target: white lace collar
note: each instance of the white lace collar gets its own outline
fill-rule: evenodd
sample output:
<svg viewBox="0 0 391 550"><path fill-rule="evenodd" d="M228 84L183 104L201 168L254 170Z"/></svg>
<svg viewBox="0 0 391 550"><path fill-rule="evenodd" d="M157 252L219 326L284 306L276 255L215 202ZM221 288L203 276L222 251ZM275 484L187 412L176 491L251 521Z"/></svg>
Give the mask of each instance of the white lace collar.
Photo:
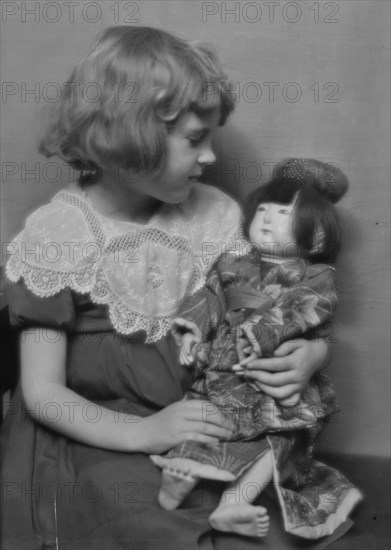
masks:
<svg viewBox="0 0 391 550"><path fill-rule="evenodd" d="M7 264L6 274L14 283L22 276L28 288L35 294L42 297L52 296L66 287L81 293L88 293L94 303L107 305L113 326L120 334L130 334L141 330L146 332L146 342L154 342L166 334L180 302L186 294L193 293L203 286L208 269L217 256L229 248L246 247L239 228L240 210L236 203L214 187L198 184L193 189L188 199L180 205L163 205L146 225L110 220L98 214L87 199L79 193L65 190L57 194L49 204L40 208L28 218L25 228L10 245L11 258Z"/></svg>

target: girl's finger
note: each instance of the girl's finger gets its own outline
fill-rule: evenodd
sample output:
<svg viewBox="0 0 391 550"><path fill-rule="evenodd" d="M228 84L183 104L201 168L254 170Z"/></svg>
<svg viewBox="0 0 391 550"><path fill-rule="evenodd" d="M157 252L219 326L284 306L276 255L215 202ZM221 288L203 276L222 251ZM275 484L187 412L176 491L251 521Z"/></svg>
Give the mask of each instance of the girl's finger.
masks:
<svg viewBox="0 0 391 550"><path fill-rule="evenodd" d="M239 339L236 345L236 349L238 356L239 361L243 360L250 352L251 354L251 346L248 346L248 341L243 339Z"/></svg>
<svg viewBox="0 0 391 550"><path fill-rule="evenodd" d="M241 367L247 367L247 365L253 362L257 357L253 352L251 355L244 359L239 363Z"/></svg>
<svg viewBox="0 0 391 550"><path fill-rule="evenodd" d="M195 422L190 424L188 430L194 433L198 433L200 434L218 438L220 440L230 440L233 433L233 429L226 427L219 426L212 424L204 422Z"/></svg>
<svg viewBox="0 0 391 550"><path fill-rule="evenodd" d="M289 340L281 344L274 352L274 356L277 357L283 357L288 355L292 353L298 349L302 347L301 340L299 339L297 340Z"/></svg>
<svg viewBox="0 0 391 550"><path fill-rule="evenodd" d="M294 393L290 396L279 400L279 404L283 407L290 407L295 406L300 402L301 394L299 393Z"/></svg>
<svg viewBox="0 0 391 550"><path fill-rule="evenodd" d="M289 371L282 372L278 373L272 373L264 371L252 370L248 370L251 368L247 364L246 375L251 379L259 382L259 383L273 387L280 387L284 386L291 385L293 381L290 375Z"/></svg>
<svg viewBox="0 0 391 550"><path fill-rule="evenodd" d="M206 401L190 400L188 402L190 406L187 413L182 417L187 420L201 424L204 426L214 426L231 432L234 428L234 424L231 418L215 405ZM201 404L201 409L199 405L199 404Z"/></svg>
<svg viewBox="0 0 391 550"><path fill-rule="evenodd" d="M245 372L245 368L244 370L240 363L236 363L238 364L233 365L232 370L237 374L243 374L241 373Z"/></svg>
<svg viewBox="0 0 391 550"><path fill-rule="evenodd" d="M247 365L247 368L261 372L267 371L271 373L288 372L292 370L291 362L288 358L289 357L278 357L262 358L258 358L254 359L251 363Z"/></svg>
<svg viewBox="0 0 391 550"><path fill-rule="evenodd" d="M185 440L192 440L205 443L210 443L215 444L220 442L219 438L202 434L194 432L194 433L191 432L187 434L186 433Z"/></svg>

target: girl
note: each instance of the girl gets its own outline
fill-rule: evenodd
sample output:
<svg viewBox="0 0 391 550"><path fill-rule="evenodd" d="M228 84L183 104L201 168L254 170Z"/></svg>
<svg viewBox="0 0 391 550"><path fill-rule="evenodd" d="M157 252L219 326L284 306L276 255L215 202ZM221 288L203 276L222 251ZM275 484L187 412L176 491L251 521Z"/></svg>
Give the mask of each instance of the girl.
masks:
<svg viewBox="0 0 391 550"><path fill-rule="evenodd" d="M201 478L234 481L223 494L219 505L210 518L211 525L216 529L263 537L268 530L268 518L265 508L249 505L274 477L287 531L308 538L318 538L331 533L341 524L362 496L339 472L311 460L314 436L336 407L334 393L326 376L319 375L310 382L297 407L284 408L288 403L275 401L252 386L247 366L257 357L270 356L281 342L323 325L331 319L336 302L333 267L320 262L334 262L339 248L340 230L334 204L345 194L348 185L346 177L338 170L332 177L327 164L309 159L289 159L278 166L271 181L251 194L244 218L244 231L254 248L250 252L225 254L213 266L201 291L185 299L173 324L174 334L181 347L181 364L189 365L195 355L197 370L192 390L184 396L188 399L207 399L235 422L234 441L208 444L188 441L170 451L166 457L153 456L154 463L163 467L163 482L158 499L165 509L174 509ZM255 482L258 486L249 497L245 487ZM303 441L292 448L294 437ZM335 499L326 499L332 489Z"/></svg>
<svg viewBox="0 0 391 550"><path fill-rule="evenodd" d="M81 170L81 177L29 217L24 228L11 245L7 272L10 282L8 293L11 323L21 328L21 382L14 395L2 428L2 477L3 499L1 523L2 549L23 550L59 547L63 550L123 548L132 549L181 549L213 548L208 518L221 488L212 486L211 502L205 503L199 490L192 493L188 507L169 514L156 502L161 473L147 456L165 451L188 439L207 443L231 439L233 425L216 414L203 419L202 410L209 402L180 400L191 384L191 376L177 362L175 341L167 332L181 300L201 288L214 258L202 255L202 243L214 241L218 244L240 241L240 212L238 204L218 190L197 183L204 165L215 161L210 141L218 126L223 124L234 106L226 79L217 58L207 49L152 28L116 26L105 31L73 71L50 118L39 149L47 156L56 155ZM311 375L325 363L326 344L300 340L279 349L278 356L257 362L257 382L275 397L287 398L303 389ZM99 91L97 102L89 101L83 92L92 81ZM253 542L240 539L241 549L254 548ZM205 82L216 92L205 94ZM277 523L275 537L281 538Z"/></svg>

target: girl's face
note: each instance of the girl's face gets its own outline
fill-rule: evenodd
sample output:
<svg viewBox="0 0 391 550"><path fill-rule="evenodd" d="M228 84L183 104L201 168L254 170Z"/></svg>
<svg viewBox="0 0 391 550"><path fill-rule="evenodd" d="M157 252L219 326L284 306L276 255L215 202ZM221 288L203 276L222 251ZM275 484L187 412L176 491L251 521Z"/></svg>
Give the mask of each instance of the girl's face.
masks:
<svg viewBox="0 0 391 550"><path fill-rule="evenodd" d="M249 229L249 233L250 241L258 245L263 253L268 256L286 259L292 256L297 256L297 248L292 230L294 203L287 205L283 205L275 203L260 203L256 211L252 222Z"/></svg>
<svg viewBox="0 0 391 550"><path fill-rule="evenodd" d="M213 152L211 143L212 137L218 127L221 115L218 109L207 114L199 116L190 111L184 114L170 131L168 135L166 164L162 172L155 178L151 180L146 179L143 186L143 193L148 194L152 197L167 203L179 203L187 199L191 190L192 184L198 180L202 174L204 165L214 163L216 158Z"/></svg>

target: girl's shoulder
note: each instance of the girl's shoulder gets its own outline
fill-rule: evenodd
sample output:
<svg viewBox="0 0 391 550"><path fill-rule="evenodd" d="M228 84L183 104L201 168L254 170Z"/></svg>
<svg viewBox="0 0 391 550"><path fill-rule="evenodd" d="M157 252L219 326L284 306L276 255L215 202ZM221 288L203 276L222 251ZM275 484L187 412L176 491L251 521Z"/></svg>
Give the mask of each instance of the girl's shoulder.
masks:
<svg viewBox="0 0 391 550"><path fill-rule="evenodd" d="M187 200L181 204L186 213L188 219L198 224L206 224L207 226L222 227L226 224L237 227L241 221L241 208L237 201L219 189L206 184L195 184Z"/></svg>
<svg viewBox="0 0 391 550"><path fill-rule="evenodd" d="M46 231L57 237L57 233L63 234L64 230L73 232L72 229L76 223L77 227L86 225L87 212L88 206L82 192L78 191L76 186L68 186L58 192L45 204L39 207L27 217L23 231L26 232L32 232L36 230L40 227L45 227Z"/></svg>
<svg viewBox="0 0 391 550"><path fill-rule="evenodd" d="M40 281L45 281L45 272L49 278L65 277L90 270L104 242L104 237L95 218L82 194L73 187L67 187L60 191L46 204L40 207L28 216L24 227L8 246L9 258L6 269L7 275L10 280L16 282L21 277L29 277L32 282L35 274L39 274Z"/></svg>
<svg viewBox="0 0 391 550"><path fill-rule="evenodd" d="M225 218L228 214L233 214L239 221L241 214L241 210L239 204L231 197L221 190L210 185L198 183L194 185L188 199L185 202L188 208L197 216L213 212L216 216Z"/></svg>
<svg viewBox="0 0 391 550"><path fill-rule="evenodd" d="M243 235L241 220L241 208L235 200L217 188L204 184L197 184L193 188L187 200L181 206L189 228L192 239L194 253L201 259L205 269L209 268L220 255L229 251L242 254L248 247L248 243Z"/></svg>

